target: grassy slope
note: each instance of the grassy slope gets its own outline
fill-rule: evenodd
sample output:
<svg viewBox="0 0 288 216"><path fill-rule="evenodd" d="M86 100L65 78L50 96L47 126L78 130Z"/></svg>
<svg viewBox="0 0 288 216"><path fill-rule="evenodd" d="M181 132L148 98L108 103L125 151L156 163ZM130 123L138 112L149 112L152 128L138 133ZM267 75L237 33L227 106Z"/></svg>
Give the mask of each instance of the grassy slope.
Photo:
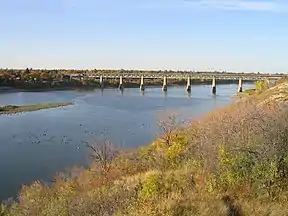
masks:
<svg viewBox="0 0 288 216"><path fill-rule="evenodd" d="M71 105L74 103L64 102L57 102L55 103L37 104L33 105L17 106L10 105L2 107L0 107L0 115L3 114L10 114L22 112L27 112L40 110L45 109L55 108L60 107Z"/></svg>
<svg viewBox="0 0 288 216"><path fill-rule="evenodd" d="M23 188L19 196L19 201L13 204L8 212L6 209L4 215L88 215L124 215L128 216L165 215L177 216L194 215L227 215L228 211L240 211L239 215L288 215L288 124L288 113L286 103L288 96L288 83L283 83L278 86L256 95L247 97L219 111L215 111L183 128L177 130L171 134L166 132L157 140L150 145L131 152L124 152L111 162L95 162L89 170L78 168L72 169L71 173L59 176L50 188L39 182Z"/></svg>

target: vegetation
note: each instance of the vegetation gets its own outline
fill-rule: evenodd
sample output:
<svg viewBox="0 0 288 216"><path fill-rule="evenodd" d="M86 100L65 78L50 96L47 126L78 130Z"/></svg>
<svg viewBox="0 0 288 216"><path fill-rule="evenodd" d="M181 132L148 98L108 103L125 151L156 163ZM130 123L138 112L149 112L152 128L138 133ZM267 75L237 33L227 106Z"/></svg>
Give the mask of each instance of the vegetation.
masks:
<svg viewBox="0 0 288 216"><path fill-rule="evenodd" d="M258 92L262 92L268 89L269 87L269 81L267 80L263 80L261 81L257 81L256 84L256 89Z"/></svg>
<svg viewBox="0 0 288 216"><path fill-rule="evenodd" d="M21 106L9 105L2 107L0 107L0 115L3 114L12 114L22 112L27 112L40 110L45 109L55 108L60 107L71 105L74 103L64 102L57 102L55 103L38 104L32 105L27 105Z"/></svg>
<svg viewBox="0 0 288 216"><path fill-rule="evenodd" d="M245 96L246 95L250 95L259 94L265 91L271 87L276 85L287 81L286 79L287 78L283 76L282 78L278 80L275 84L271 84L268 79L264 80L260 80L255 82L255 89L248 89L243 92Z"/></svg>
<svg viewBox="0 0 288 216"><path fill-rule="evenodd" d="M133 151L124 151L112 150L110 142L93 146L93 158L89 169L79 168L73 169L68 173L57 176L53 184L49 186L38 181L29 186L24 186L15 202L7 202L2 205L2 215L7 216L33 215L42 216L58 215L63 216L69 215L130 216L161 216L184 216L196 215L201 216L220 215L272 215L283 216L288 215L288 111L287 107L288 91L288 82L283 82L258 94L252 95L234 103L224 109L215 111L201 119L193 121L184 127L177 126L177 122L173 116L164 121L159 122L159 126L163 129L163 133L150 145Z"/></svg>
<svg viewBox="0 0 288 216"><path fill-rule="evenodd" d="M252 95L258 92L257 91L256 89L247 89L243 91L242 94L243 96L243 94L246 95Z"/></svg>

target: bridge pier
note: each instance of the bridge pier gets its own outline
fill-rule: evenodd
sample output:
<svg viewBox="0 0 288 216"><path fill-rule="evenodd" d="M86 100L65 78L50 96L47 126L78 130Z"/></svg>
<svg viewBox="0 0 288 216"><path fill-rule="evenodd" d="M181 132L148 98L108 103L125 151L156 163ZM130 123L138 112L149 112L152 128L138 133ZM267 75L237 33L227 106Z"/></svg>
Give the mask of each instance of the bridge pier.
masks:
<svg viewBox="0 0 288 216"><path fill-rule="evenodd" d="M162 89L165 93L167 90L167 80L166 75L163 80L163 85Z"/></svg>
<svg viewBox="0 0 288 216"><path fill-rule="evenodd" d="M124 90L123 79L123 77L121 75L120 78L119 88L122 92Z"/></svg>
<svg viewBox="0 0 288 216"><path fill-rule="evenodd" d="M144 91L145 90L144 81L144 76L141 76L140 87L140 91Z"/></svg>
<svg viewBox="0 0 288 216"><path fill-rule="evenodd" d="M100 76L100 88L103 89L104 87L103 76Z"/></svg>
<svg viewBox="0 0 288 216"><path fill-rule="evenodd" d="M242 78L239 78L238 91L238 93L241 93L243 90L243 83Z"/></svg>
<svg viewBox="0 0 288 216"><path fill-rule="evenodd" d="M191 80L190 75L187 79L187 83L186 90L188 93L191 93Z"/></svg>
<svg viewBox="0 0 288 216"><path fill-rule="evenodd" d="M212 94L216 95L214 94L216 94L216 81L215 77L213 77L212 84Z"/></svg>

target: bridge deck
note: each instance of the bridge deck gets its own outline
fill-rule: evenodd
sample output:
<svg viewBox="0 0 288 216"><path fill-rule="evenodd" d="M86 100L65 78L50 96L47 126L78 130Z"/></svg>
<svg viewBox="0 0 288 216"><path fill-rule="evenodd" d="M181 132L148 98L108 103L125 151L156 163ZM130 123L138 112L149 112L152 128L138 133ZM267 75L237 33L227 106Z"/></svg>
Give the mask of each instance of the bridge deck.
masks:
<svg viewBox="0 0 288 216"><path fill-rule="evenodd" d="M174 75L133 75L130 74L108 75L95 74L91 75L77 74L70 74L70 77L86 77L94 79L100 79L100 77L107 79L120 79L121 76L124 80L125 78L132 79L141 79L142 76L145 79L164 79L165 76L168 79L187 79L189 76L192 80L193 79L212 80L215 76L215 79L222 80L237 80L242 77L242 80L255 80L255 81L259 80L263 80L267 79L274 80L280 79L282 77L274 76L266 76L268 77L260 76L237 76L218 75L216 76L212 75L208 76L194 75L184 75L180 76Z"/></svg>

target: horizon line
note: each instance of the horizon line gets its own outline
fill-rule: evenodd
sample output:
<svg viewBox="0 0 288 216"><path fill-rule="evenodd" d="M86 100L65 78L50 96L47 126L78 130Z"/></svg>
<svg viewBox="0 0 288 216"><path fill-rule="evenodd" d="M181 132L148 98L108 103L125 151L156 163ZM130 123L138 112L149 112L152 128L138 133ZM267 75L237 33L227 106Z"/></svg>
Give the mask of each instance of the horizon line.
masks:
<svg viewBox="0 0 288 216"><path fill-rule="evenodd" d="M261 71L253 72L249 72L241 71L243 72L236 71L216 70L190 70L192 69L187 70L159 69L128 69L122 68L118 69L100 68L92 68L94 69L88 68L35 68L27 67L25 68L0 68L0 72L4 71L5 70L27 70L25 69L34 70L45 70L49 71L51 70L55 70L59 71L62 70L69 71L67 70L78 71L92 71L96 70L109 71L141 71L150 72L148 71L155 72L160 72L158 71L165 72L181 72L200 73L230 73L241 74L245 73L250 74L288 74L287 72L259 72Z"/></svg>

